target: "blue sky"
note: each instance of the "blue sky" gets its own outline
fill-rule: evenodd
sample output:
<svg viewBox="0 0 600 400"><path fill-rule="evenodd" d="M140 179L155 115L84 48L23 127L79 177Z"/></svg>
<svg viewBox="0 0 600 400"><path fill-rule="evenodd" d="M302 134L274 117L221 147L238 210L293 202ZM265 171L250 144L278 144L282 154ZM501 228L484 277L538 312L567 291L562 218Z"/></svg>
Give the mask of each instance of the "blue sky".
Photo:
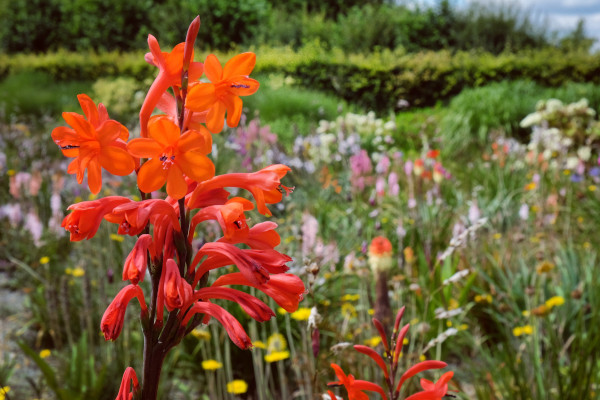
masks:
<svg viewBox="0 0 600 400"><path fill-rule="evenodd" d="M572 31L576 26L579 19L584 17L585 21L585 28L587 35L599 39L595 46L596 49L600 48L600 0L512 0L526 10L530 10L533 17L541 19L547 18L548 27L550 31L556 31L563 33ZM456 6L464 5L476 0L451 0ZM421 3L428 4L435 4L438 0L421 0ZM479 0L479 3L486 3L486 0ZM505 4L509 0L503 0Z"/></svg>

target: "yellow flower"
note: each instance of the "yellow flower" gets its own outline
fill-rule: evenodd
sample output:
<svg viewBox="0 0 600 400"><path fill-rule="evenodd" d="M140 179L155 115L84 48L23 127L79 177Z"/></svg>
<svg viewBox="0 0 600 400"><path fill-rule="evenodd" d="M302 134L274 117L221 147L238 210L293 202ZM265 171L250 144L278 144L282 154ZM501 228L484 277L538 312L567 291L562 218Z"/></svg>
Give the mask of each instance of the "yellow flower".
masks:
<svg viewBox="0 0 600 400"><path fill-rule="evenodd" d="M374 315L375 311L374 309L370 308L369 308L367 312L369 313L367 314L371 316Z"/></svg>
<svg viewBox="0 0 600 400"><path fill-rule="evenodd" d="M531 335L533 332L533 327L530 325L526 325L524 326L518 326L513 329L513 334L516 338L517 337L524 335Z"/></svg>
<svg viewBox="0 0 600 400"><path fill-rule="evenodd" d="M547 307L550 309L556 306L560 306L564 304L565 301L563 297L561 296L554 296L546 301L545 303L546 307Z"/></svg>
<svg viewBox="0 0 600 400"><path fill-rule="evenodd" d="M589 185L588 188L588 190L592 192L596 191L596 186L594 185Z"/></svg>
<svg viewBox="0 0 600 400"><path fill-rule="evenodd" d="M364 344L370 347L376 347L382 340L380 336L374 336L370 338L363 341Z"/></svg>
<svg viewBox="0 0 600 400"><path fill-rule="evenodd" d="M341 308L342 316L343 314L345 318L354 318L357 316L357 312L355 307L350 303L347 303L347 302L342 304Z"/></svg>
<svg viewBox="0 0 600 400"><path fill-rule="evenodd" d="M522 310L522 315L525 317L529 317L530 315L530 311L526 310L524 310L523 312Z"/></svg>
<svg viewBox="0 0 600 400"><path fill-rule="evenodd" d="M13 169L9 169L7 172L7 175L10 176L14 176L16 173L17 172Z"/></svg>
<svg viewBox="0 0 600 400"><path fill-rule="evenodd" d="M76 196L74 200L74 203L78 203L82 202L83 198L80 196Z"/></svg>
<svg viewBox="0 0 600 400"><path fill-rule="evenodd" d="M307 321L311 313L311 308L305 307L300 307L294 312L290 314L291 318L292 318L299 321Z"/></svg>
<svg viewBox="0 0 600 400"><path fill-rule="evenodd" d="M418 318L414 318L409 321L409 322L411 326L413 326L419 323L419 319Z"/></svg>
<svg viewBox="0 0 600 400"><path fill-rule="evenodd" d="M421 354L423 355L420 355L419 359L421 360L419 361L425 361L427 359L425 355Z"/></svg>
<svg viewBox="0 0 600 400"><path fill-rule="evenodd" d="M493 236L494 239L497 240L501 239L502 238L502 234L500 233L495 233Z"/></svg>
<svg viewBox="0 0 600 400"><path fill-rule="evenodd" d="M75 277L81 277L85 275L85 271L84 269L80 267L77 267L72 270L72 275Z"/></svg>
<svg viewBox="0 0 600 400"><path fill-rule="evenodd" d="M403 345L405 345L409 344L409 339L405 337L403 340Z"/></svg>
<svg viewBox="0 0 600 400"><path fill-rule="evenodd" d="M360 296L360 294L344 294L346 295L342 296L341 300L346 302L351 301L355 301L359 300Z"/></svg>
<svg viewBox="0 0 600 400"><path fill-rule="evenodd" d="M45 349L41 351L40 350L39 357L43 359L49 357L51 355L51 351L49 349Z"/></svg>
<svg viewBox="0 0 600 400"><path fill-rule="evenodd" d="M40 264L44 265L49 263L50 259L48 256L44 256L42 257L41 257L39 261L40 263Z"/></svg>
<svg viewBox="0 0 600 400"><path fill-rule="evenodd" d="M569 176L571 173L571 171L567 169L566 168L563 172L563 173L565 176Z"/></svg>
<svg viewBox="0 0 600 400"><path fill-rule="evenodd" d="M412 264L415 260L415 256L414 252L412 248L407 246L403 251L405 261L409 264Z"/></svg>
<svg viewBox="0 0 600 400"><path fill-rule="evenodd" d="M95 194L90 193L88 196L88 200L91 201L95 200L97 197L97 195Z"/></svg>
<svg viewBox="0 0 600 400"><path fill-rule="evenodd" d="M452 322L449 320L446 321L446 325L448 328L452 327L453 323L452 325Z"/></svg>
<svg viewBox="0 0 600 400"><path fill-rule="evenodd" d="M205 340L207 341L211 339L211 335L209 331L198 327L191 331L192 336L200 340Z"/></svg>
<svg viewBox="0 0 600 400"><path fill-rule="evenodd" d="M264 356L265 361L269 363L271 363L287 359L290 355L289 351L285 350L283 351L277 351L269 353Z"/></svg>
<svg viewBox="0 0 600 400"><path fill-rule="evenodd" d="M273 352L286 350L287 348L287 342L285 338L282 334L278 333L275 333L270 336L267 341L267 348L268 352Z"/></svg>
<svg viewBox="0 0 600 400"><path fill-rule="evenodd" d="M262 349L266 349L267 347L265 343L259 340L252 342L253 347Z"/></svg>
<svg viewBox="0 0 600 400"><path fill-rule="evenodd" d="M537 274L547 273L548 272L552 271L555 267L556 266L552 263L548 261L544 261L542 262L536 266L536 270Z"/></svg>
<svg viewBox="0 0 600 400"><path fill-rule="evenodd" d="M533 213L537 213L539 210L539 206L535 205L532 205L530 209Z"/></svg>
<svg viewBox="0 0 600 400"><path fill-rule="evenodd" d="M535 189L536 187L536 183L534 182L530 182L532 183L527 184L524 189L527 191L530 191Z"/></svg>
<svg viewBox="0 0 600 400"><path fill-rule="evenodd" d="M70 275L72 274L73 270L72 268L68 267L66 268L65 269L65 274Z"/></svg>
<svg viewBox="0 0 600 400"><path fill-rule="evenodd" d="M284 315L288 313L287 312L284 308L280 307L277 310L277 311L280 315Z"/></svg>
<svg viewBox="0 0 600 400"><path fill-rule="evenodd" d="M461 324L458 328L459 331L463 331L468 329L468 325L466 324Z"/></svg>
<svg viewBox="0 0 600 400"><path fill-rule="evenodd" d="M448 310L453 310L459 308L459 304L458 301L452 298L449 301Z"/></svg>
<svg viewBox="0 0 600 400"><path fill-rule="evenodd" d="M330 305L331 305L331 301L327 299L323 299L325 300L321 300L320 303L321 304L326 307Z"/></svg>
<svg viewBox="0 0 600 400"><path fill-rule="evenodd" d="M201 362L203 370L215 370L219 369L223 367L223 364L217 360L209 359L210 360L205 360Z"/></svg>
<svg viewBox="0 0 600 400"><path fill-rule="evenodd" d="M591 244L590 243L586 241L586 242L583 243L583 248L585 249L589 249L591 248Z"/></svg>
<svg viewBox="0 0 600 400"><path fill-rule="evenodd" d="M120 235L116 234L112 233L114 234L110 234L110 239L117 242L122 242L124 241L124 237Z"/></svg>
<svg viewBox="0 0 600 400"><path fill-rule="evenodd" d="M11 390L10 386L3 386L5 387L0 387L0 400L5 400L5 395Z"/></svg>
<svg viewBox="0 0 600 400"><path fill-rule="evenodd" d="M492 303L493 299L491 295L489 294L484 294L482 295L476 295L474 299L476 303L482 303L486 302L490 304Z"/></svg>
<svg viewBox="0 0 600 400"><path fill-rule="evenodd" d="M241 394L246 393L246 392L248 388L248 384L243 380L241 380L237 379L239 380L234 380L227 383L227 389L228 393L237 394Z"/></svg>

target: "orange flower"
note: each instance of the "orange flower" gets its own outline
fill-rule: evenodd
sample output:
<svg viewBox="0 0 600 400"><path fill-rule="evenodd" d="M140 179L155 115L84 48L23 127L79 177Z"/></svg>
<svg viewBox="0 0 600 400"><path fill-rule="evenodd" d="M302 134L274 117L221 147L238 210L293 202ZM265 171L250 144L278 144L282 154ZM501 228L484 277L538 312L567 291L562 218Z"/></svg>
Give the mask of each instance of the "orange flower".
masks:
<svg viewBox="0 0 600 400"><path fill-rule="evenodd" d="M89 239L94 236L98 229L103 218L110 213L115 207L132 201L128 198L117 196L109 196L98 200L86 201L71 205L68 209L73 211L63 219L61 226L70 232L70 241L79 241L85 239Z"/></svg>
<svg viewBox="0 0 600 400"><path fill-rule="evenodd" d="M136 166L133 159L126 149L125 141L128 137L128 129L116 121L108 119L108 114L104 106L100 103L97 108L95 104L86 94L79 94L78 99L86 117L72 112L64 112L62 116L71 128L63 127L57 127L52 132L52 138L61 149L64 155L68 157L75 157L68 167L68 173L76 174L78 183L82 183L85 170L88 171L88 185L92 193L96 194L100 192L102 183L101 168L105 169L113 175L124 176L132 172Z"/></svg>
<svg viewBox="0 0 600 400"><path fill-rule="evenodd" d="M101 321L101 329L104 334L105 340L115 340L120 334L123 326L126 309L130 300L134 297L138 298L142 311L142 315L147 315L148 311L143 292L139 286L131 284L121 289L120 291L106 310Z"/></svg>
<svg viewBox="0 0 600 400"><path fill-rule="evenodd" d="M215 220L219 223L224 234L224 240L231 243L238 243L248 236L249 228L246 222L246 218L244 212L248 210L252 210L254 207L253 203L246 199L238 197L227 200L226 204L208 206L202 209L192 218L191 223L190 235L192 235L198 223L208 220ZM191 237L188 239L191 241Z"/></svg>
<svg viewBox="0 0 600 400"><path fill-rule="evenodd" d="M443 400L448 392L448 383L452 378L454 373L452 371L448 371L442 375L438 381L434 383L426 379L422 378L420 381L422 387L424 391L416 393L406 398L406 400Z"/></svg>
<svg viewBox="0 0 600 400"><path fill-rule="evenodd" d="M190 130L181 135L178 126L165 116L157 116L150 120L148 127L148 138L139 138L131 140L127 146L130 153L136 157L150 159L141 166L138 175L138 185L141 191L149 193L159 189L167 182L167 194L173 198L180 199L186 195L188 186L184 178L184 174L193 180L199 182L211 178L214 174L214 166L206 155L212 150L212 138L206 130L198 131Z"/></svg>
<svg viewBox="0 0 600 400"><path fill-rule="evenodd" d="M140 111L141 137L147 137L147 128L148 122L153 111L163 96L164 92L171 87L176 88L181 85L182 76L185 69L189 81L193 81L199 79L203 72L203 64L199 62L190 62L193 58L193 47L200 24L200 20L197 16L190 25L185 43L179 43L170 53L162 52L155 36L149 35L148 40L148 44L151 52L146 54L145 58L147 62L159 68L159 73L149 90Z"/></svg>
<svg viewBox="0 0 600 400"><path fill-rule="evenodd" d="M331 366L334 370L339 380L340 381L328 383L328 386L338 386L343 385L347 391L349 400L369 400L369 396L363 391L374 391L380 394L383 398L387 400L386 394L381 386L371 382L362 380L356 380L353 375L346 375L339 365L332 363Z"/></svg>
<svg viewBox="0 0 600 400"><path fill-rule="evenodd" d="M275 164L253 173L233 173L221 175L215 177L198 185L194 190L187 203L188 208L198 208L199 198L204 198L203 194L207 191L218 188L229 187L236 187L243 188L251 192L257 204L257 211L264 215L270 216L271 214L265 204L273 204L281 201L284 193L288 194L292 192L293 188L283 186L280 181L291 168L281 164Z"/></svg>
<svg viewBox="0 0 600 400"><path fill-rule="evenodd" d="M212 83L200 83L191 87L186 102L186 108L198 112L208 111L206 126L213 133L219 133L223 128L225 115L227 112L227 123L230 128L238 125L241 115L243 102L239 96L247 96L257 92L260 83L248 77L255 65L256 57L254 53L248 52L236 56L229 60L223 69L216 55L210 54L206 59L204 65L206 75Z"/></svg>

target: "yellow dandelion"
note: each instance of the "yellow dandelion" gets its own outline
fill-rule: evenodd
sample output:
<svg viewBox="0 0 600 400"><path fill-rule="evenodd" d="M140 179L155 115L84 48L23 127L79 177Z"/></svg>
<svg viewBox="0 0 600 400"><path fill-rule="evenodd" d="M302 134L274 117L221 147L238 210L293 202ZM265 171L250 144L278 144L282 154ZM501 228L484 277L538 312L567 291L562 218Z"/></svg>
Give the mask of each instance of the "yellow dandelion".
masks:
<svg viewBox="0 0 600 400"><path fill-rule="evenodd" d="M525 186L524 190L529 191L534 190L536 188L536 184L535 182L531 182Z"/></svg>
<svg viewBox="0 0 600 400"><path fill-rule="evenodd" d="M410 247L406 247L403 251L405 261L409 264L411 264L415 261L415 257L414 250Z"/></svg>
<svg viewBox="0 0 600 400"><path fill-rule="evenodd" d="M305 307L300 307L294 312L290 314L291 318L300 321L307 321L311 313L311 308Z"/></svg>
<svg viewBox="0 0 600 400"><path fill-rule="evenodd" d="M44 359L45 358L49 357L51 355L51 351L48 349L42 349L39 354L40 358Z"/></svg>
<svg viewBox="0 0 600 400"><path fill-rule="evenodd" d="M409 344L409 339L405 337L403 340L403 345L405 345Z"/></svg>
<svg viewBox="0 0 600 400"><path fill-rule="evenodd" d="M531 316L529 315L531 314L529 310L526 310L522 311L522 316L527 317Z"/></svg>
<svg viewBox="0 0 600 400"><path fill-rule="evenodd" d="M85 275L85 271L84 269L80 267L77 267L72 270L72 276L77 277L81 277Z"/></svg>
<svg viewBox="0 0 600 400"><path fill-rule="evenodd" d="M369 313L367 314L371 316L374 315L375 311L374 309L370 308L369 308L367 312Z"/></svg>
<svg viewBox="0 0 600 400"><path fill-rule="evenodd" d="M522 327L523 333L523 334L527 335L531 335L533 332L533 327L530 325L526 325Z"/></svg>
<svg viewBox="0 0 600 400"><path fill-rule="evenodd" d="M460 331L463 331L468 329L468 325L466 324L462 324L458 326L458 330Z"/></svg>
<svg viewBox="0 0 600 400"><path fill-rule="evenodd" d="M277 310L278 314L283 315L287 314L287 312L284 308L280 307L279 306Z"/></svg>
<svg viewBox="0 0 600 400"><path fill-rule="evenodd" d="M565 176L569 176L571 173L571 171L567 169L566 168L563 172L563 173Z"/></svg>
<svg viewBox="0 0 600 400"><path fill-rule="evenodd" d="M577 221L580 225L581 224L584 222L584 218L581 216L580 215L577 219Z"/></svg>
<svg viewBox="0 0 600 400"><path fill-rule="evenodd" d="M346 295L342 296L341 300L346 302L355 301L359 300L360 296L360 294L344 294Z"/></svg>
<svg viewBox="0 0 600 400"><path fill-rule="evenodd" d="M420 362L421 361L425 361L427 359L425 355L421 354L419 357Z"/></svg>
<svg viewBox="0 0 600 400"><path fill-rule="evenodd" d="M588 188L588 190L592 192L596 191L596 186L594 185L589 185Z"/></svg>
<svg viewBox="0 0 600 400"><path fill-rule="evenodd" d="M264 360L269 363L271 363L279 361L284 360L290 357L290 355L289 351L285 350L283 351L279 351L271 352L267 354L264 356Z"/></svg>
<svg viewBox="0 0 600 400"><path fill-rule="evenodd" d="M50 258L48 256L44 256L39 259L39 263L43 265L48 264L50 262Z"/></svg>
<svg viewBox="0 0 600 400"><path fill-rule="evenodd" d="M545 306L549 308L550 309L556 306L560 306L564 304L565 303L565 299L561 296L553 296L553 297L549 299L545 302Z"/></svg>
<svg viewBox="0 0 600 400"><path fill-rule="evenodd" d="M452 321L448 320L446 322L446 326L449 328L453 326Z"/></svg>
<svg viewBox="0 0 600 400"><path fill-rule="evenodd" d="M380 336L374 336L370 338L363 341L364 344L370 347L374 347L378 346L381 342L382 340Z"/></svg>
<svg viewBox="0 0 600 400"><path fill-rule="evenodd" d="M114 234L110 234L110 239L117 242L122 242L124 241L124 237L120 235L116 234L112 233Z"/></svg>
<svg viewBox="0 0 600 400"><path fill-rule="evenodd" d="M494 239L497 240L501 239L502 238L502 234L500 233L495 233L493 236Z"/></svg>
<svg viewBox="0 0 600 400"><path fill-rule="evenodd" d="M285 338L282 334L278 333L277 333L270 335L267 341L267 348L268 352L275 352L282 351L287 349L287 342Z"/></svg>
<svg viewBox="0 0 600 400"><path fill-rule="evenodd" d="M452 297L449 301L448 310L452 310L460 308L459 307L459 305L458 301L453 298Z"/></svg>
<svg viewBox="0 0 600 400"><path fill-rule="evenodd" d="M246 393L246 392L248 388L248 384L243 380L241 380L237 379L239 380L234 380L227 383L227 391L228 393L237 394L241 394Z"/></svg>
<svg viewBox="0 0 600 400"><path fill-rule="evenodd" d="M266 349L267 347L265 343L259 340L252 342L253 347L255 348Z"/></svg>
<svg viewBox="0 0 600 400"><path fill-rule="evenodd" d="M13 169L9 169L7 172L7 175L10 176L14 176L16 173L17 172Z"/></svg>
<svg viewBox="0 0 600 400"><path fill-rule="evenodd" d="M73 271L73 269L69 267L65 268L65 274L67 275L71 275Z"/></svg>
<svg viewBox="0 0 600 400"><path fill-rule="evenodd" d="M11 389L10 386L3 386L5 387L0 387L0 400L5 400L6 396Z"/></svg>
<svg viewBox="0 0 600 400"><path fill-rule="evenodd" d="M543 261L536 266L536 270L537 274L547 273L548 272L552 271L555 267L556 266L552 263L548 261Z"/></svg>
<svg viewBox="0 0 600 400"><path fill-rule="evenodd" d="M512 332L515 337L518 337L522 335L523 333L523 328L519 326L514 328Z"/></svg>
<svg viewBox="0 0 600 400"><path fill-rule="evenodd" d="M219 369L223 367L222 363L218 361L213 359L208 359L210 360L203 360L201 364L203 369L206 370L215 370Z"/></svg>
<svg viewBox="0 0 600 400"><path fill-rule="evenodd" d="M193 336L199 340L203 340L208 341L211 339L211 334L208 330L200 328L199 329L198 327L191 331L192 336Z"/></svg>
<svg viewBox="0 0 600 400"><path fill-rule="evenodd" d="M489 294L483 294L481 295L476 295L474 299L476 303L486 303L491 304L493 300L492 296Z"/></svg>
<svg viewBox="0 0 600 400"><path fill-rule="evenodd" d="M341 308L342 316L343 314L345 318L354 318L357 316L357 312L355 307L350 303L347 303L347 302L342 304Z"/></svg>

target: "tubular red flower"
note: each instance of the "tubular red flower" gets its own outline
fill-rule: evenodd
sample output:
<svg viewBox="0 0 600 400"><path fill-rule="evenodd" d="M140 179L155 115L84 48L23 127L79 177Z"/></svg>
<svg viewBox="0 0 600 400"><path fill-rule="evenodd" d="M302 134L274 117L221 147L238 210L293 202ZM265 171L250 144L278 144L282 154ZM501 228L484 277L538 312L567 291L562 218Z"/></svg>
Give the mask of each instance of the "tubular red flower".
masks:
<svg viewBox="0 0 600 400"><path fill-rule="evenodd" d="M394 365L396 365L402 351L403 343L405 337L410 326L410 324L406 324L401 330L398 335L395 345L394 349L393 360Z"/></svg>
<svg viewBox="0 0 600 400"><path fill-rule="evenodd" d="M204 313L217 319L225 329L231 339L239 348L243 349L252 348L252 343L239 321L233 316L221 307L212 303L204 302L196 302L187 312L181 323L182 326L186 326L191 318L198 313Z"/></svg>
<svg viewBox="0 0 600 400"><path fill-rule="evenodd" d="M132 367L127 367L123 375L119 391L117 396L115 400L131 400L137 393L140 389L136 373Z"/></svg>
<svg viewBox="0 0 600 400"><path fill-rule="evenodd" d="M132 201L128 203L114 208L110 214L105 215L105 219L109 222L119 224L118 234L135 236L142 232L149 222L156 225L158 223L170 223L177 232L181 230L178 217L178 207L177 207L162 199L150 199L136 202ZM168 218L165 221L164 217Z"/></svg>
<svg viewBox="0 0 600 400"><path fill-rule="evenodd" d="M422 387L424 391L416 393L405 399L408 400L442 400L446 395L448 391L448 383L452 378L454 373L452 371L448 371L441 376L438 381L434 383L426 379L422 378L420 381Z"/></svg>
<svg viewBox="0 0 600 400"><path fill-rule="evenodd" d="M124 287L117 295L106 310L101 321L101 329L106 340L115 340L120 334L123 326L126 309L128 304L133 297L137 298L140 304L143 315L148 313L148 312L142 289L136 285L131 284Z"/></svg>
<svg viewBox="0 0 600 400"><path fill-rule="evenodd" d="M404 306L402 307L401 307L396 316L393 333L394 331L394 333L398 332L398 331L402 317L403 317L405 310L405 306Z"/></svg>
<svg viewBox="0 0 600 400"><path fill-rule="evenodd" d="M211 243L206 243L197 253L189 267L192 268L199 262L202 257L209 256L198 267L195 273L194 286L207 271L232 264L235 264L243 275L251 282L258 285L267 282L270 274L276 274L285 272L289 269L285 264L293 259L273 249L267 250L241 249L231 244L222 242L215 242Z"/></svg>
<svg viewBox="0 0 600 400"><path fill-rule="evenodd" d="M189 283L182 279L176 262L172 259L168 259L165 265L165 278L160 289L158 290L163 290L164 294L164 301L168 311L172 311L177 308L181 308L184 304L189 303L192 296L192 288Z"/></svg>
<svg viewBox="0 0 600 400"><path fill-rule="evenodd" d="M70 241L79 241L83 239L89 239L94 236L98 229L103 218L108 214L116 207L125 203L132 202L127 198L119 196L111 196L91 201L86 201L71 205L67 208L73 211L63 219L61 226L70 232Z"/></svg>
<svg viewBox="0 0 600 400"><path fill-rule="evenodd" d="M256 202L258 211L264 215L270 216L271 214L266 205L281 202L283 193L290 194L294 189L281 185L281 180L291 168L281 164L275 164L253 173L235 173L220 175L199 184L193 192L188 201L188 207L195 208L196 198L201 195L206 191L226 187L237 187L245 189L251 192Z"/></svg>
<svg viewBox="0 0 600 400"><path fill-rule="evenodd" d="M214 287L221 286L236 285L251 286L261 291L273 299L276 303L287 311L292 312L296 311L306 289L303 282L298 276L291 274L278 274L270 275L269 281L263 284L256 284L250 281L241 273L230 273L219 277L212 285Z"/></svg>
<svg viewBox="0 0 600 400"><path fill-rule="evenodd" d="M232 301L238 303L247 314L252 318L260 322L263 322L268 320L276 314L263 302L250 294L229 288L219 287L208 287L206 288L202 288L196 291L193 296L193 300L223 299Z"/></svg>
<svg viewBox="0 0 600 400"><path fill-rule="evenodd" d="M384 346L385 351L389 353L390 349L389 350L389 345L385 331L385 330L381 322L375 318L373 318L372 322L378 331L382 340L382 342Z"/></svg>
<svg viewBox="0 0 600 400"><path fill-rule="evenodd" d="M253 209L254 205L248 200L238 197L234 197L222 205L207 206L200 210L191 220L190 237L187 239L191 240L195 227L201 222L208 220L216 220L220 225L224 235L223 241L230 243L238 243L242 241L248 236L249 230L248 226L246 222L245 212Z"/></svg>
<svg viewBox="0 0 600 400"><path fill-rule="evenodd" d="M399 383L396 388L395 392L399 392L404 382L408 379L421 372L432 369L439 369L444 368L448 365L444 362L435 360L428 360L419 363L411 367L402 375Z"/></svg>
<svg viewBox="0 0 600 400"><path fill-rule="evenodd" d="M152 256L155 257L154 250L152 244L152 236L147 234L143 234L138 239L125 261L123 271L123 280L128 280L135 284L143 280L146 272L147 264L147 257L149 248Z"/></svg>
<svg viewBox="0 0 600 400"><path fill-rule="evenodd" d="M378 393L386 400L388 399L382 387L374 383L362 380L356 380L353 375L346 375L341 368L341 367L336 364L332 363L331 366L334 370L339 380L340 381L328 383L328 386L336 386L343 385L348 393L348 400L369 400L369 396L362 391L374 391Z"/></svg>
<svg viewBox="0 0 600 400"><path fill-rule="evenodd" d="M160 100L164 92L171 87L176 88L180 86L185 63L189 63L188 74L188 79L190 82L199 79L203 73L204 67L202 63L198 62L190 62L193 58L193 46L195 39L192 32L197 31L196 25L199 27L200 21L197 17L190 25L185 43L178 44L170 53L162 52L158 43L155 37L149 34L148 43L151 52L146 54L145 58L147 62L158 67L159 72L148 92L140 111L140 115L141 137L147 137L147 128L148 122L153 111Z"/></svg>
<svg viewBox="0 0 600 400"><path fill-rule="evenodd" d="M389 374L388 369L383 359L376 351L369 347L362 345L353 345L354 349L361 353L366 355L373 359L381 369L384 373L384 377L387 379L389 378Z"/></svg>

